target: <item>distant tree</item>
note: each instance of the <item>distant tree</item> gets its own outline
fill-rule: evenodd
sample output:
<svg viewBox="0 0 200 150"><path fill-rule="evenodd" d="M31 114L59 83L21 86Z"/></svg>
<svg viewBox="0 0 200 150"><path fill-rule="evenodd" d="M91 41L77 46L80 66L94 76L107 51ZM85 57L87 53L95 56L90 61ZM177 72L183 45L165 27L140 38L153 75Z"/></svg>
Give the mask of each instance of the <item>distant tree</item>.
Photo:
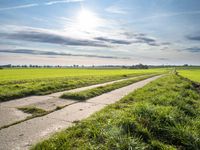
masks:
<svg viewBox="0 0 200 150"><path fill-rule="evenodd" d="M140 64L136 65L134 65L129 68L131 69L146 69L150 68L146 65Z"/></svg>

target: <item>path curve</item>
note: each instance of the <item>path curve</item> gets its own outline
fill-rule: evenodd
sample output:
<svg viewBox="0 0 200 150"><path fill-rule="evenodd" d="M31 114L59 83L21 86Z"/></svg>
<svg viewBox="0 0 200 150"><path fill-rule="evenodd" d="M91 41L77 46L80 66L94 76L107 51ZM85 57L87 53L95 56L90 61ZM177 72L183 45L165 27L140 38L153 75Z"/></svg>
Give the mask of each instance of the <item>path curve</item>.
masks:
<svg viewBox="0 0 200 150"><path fill-rule="evenodd" d="M36 143L41 140L48 137L57 131L72 126L74 121L82 120L88 117L95 112L98 111L108 105L116 102L129 93L137 89L142 87L150 82L159 78L164 75L159 75L130 85L122 88L118 89L112 91L90 99L84 102L75 103L62 109L49 114L45 116L36 118L17 124L4 129L0 130L0 150L20 150L29 149L31 145Z"/></svg>

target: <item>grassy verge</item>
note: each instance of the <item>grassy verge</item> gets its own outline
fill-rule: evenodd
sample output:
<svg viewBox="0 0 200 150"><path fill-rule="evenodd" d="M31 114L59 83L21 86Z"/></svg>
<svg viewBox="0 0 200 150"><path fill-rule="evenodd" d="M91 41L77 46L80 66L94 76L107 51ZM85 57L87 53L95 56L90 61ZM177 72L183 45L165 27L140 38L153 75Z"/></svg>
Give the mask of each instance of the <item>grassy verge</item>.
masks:
<svg viewBox="0 0 200 150"><path fill-rule="evenodd" d="M41 142L34 146L31 150L39 150L46 149L50 150L63 149L134 149L138 150L147 149L151 150L160 149L164 150L171 149L169 150L182 149L200 149L200 95L193 86L193 83L176 75L168 75L149 84L143 88L136 91L130 94L115 104L107 106L106 108L93 115L87 119L76 124L76 125L56 134L47 140Z"/></svg>
<svg viewBox="0 0 200 150"><path fill-rule="evenodd" d="M123 74L125 75L99 76L93 76L73 77L68 77L45 79L30 80L22 81L24 80L10 82L10 81L0 83L0 102L5 101L11 100L13 99L20 98L32 95L43 95L61 91L78 88L91 85L108 82L108 81L112 81L140 75L143 75L141 74L128 74L130 75Z"/></svg>
<svg viewBox="0 0 200 150"><path fill-rule="evenodd" d="M98 96L104 93L110 92L111 91L122 87L127 86L134 83L154 76L156 75L147 75L145 76L139 77L132 79L116 82L108 85L98 87L87 90L82 91L78 92L65 93L60 97L63 98L67 99L82 100L86 100L90 98Z"/></svg>

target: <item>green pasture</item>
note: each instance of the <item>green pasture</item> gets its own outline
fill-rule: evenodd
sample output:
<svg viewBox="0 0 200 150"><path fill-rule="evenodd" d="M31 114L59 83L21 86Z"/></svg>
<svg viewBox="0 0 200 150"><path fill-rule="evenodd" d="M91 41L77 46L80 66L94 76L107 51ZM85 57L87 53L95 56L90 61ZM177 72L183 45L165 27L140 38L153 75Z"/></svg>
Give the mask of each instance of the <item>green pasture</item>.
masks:
<svg viewBox="0 0 200 150"><path fill-rule="evenodd" d="M180 75L189 79L193 81L198 82L200 83L200 68L198 69L184 69L178 70L179 75Z"/></svg>
<svg viewBox="0 0 200 150"><path fill-rule="evenodd" d="M28 68L26 69L1 69L0 72L0 82L3 81L21 80L25 80L32 79L30 80L37 79L49 78L68 77L73 77L92 76L104 76L123 75L147 73L152 73L163 72L167 70L165 69L143 69L145 70L139 69L86 69L62 68L40 68L38 69Z"/></svg>
<svg viewBox="0 0 200 150"><path fill-rule="evenodd" d="M42 68L40 69L30 69L1 69L0 72L0 102L33 95L40 95L49 94L55 92L78 88L95 84L103 83L106 82L121 79L147 74L163 73L169 70L161 69L134 70L132 69L65 69L61 68L53 69L55 68L47 69Z"/></svg>

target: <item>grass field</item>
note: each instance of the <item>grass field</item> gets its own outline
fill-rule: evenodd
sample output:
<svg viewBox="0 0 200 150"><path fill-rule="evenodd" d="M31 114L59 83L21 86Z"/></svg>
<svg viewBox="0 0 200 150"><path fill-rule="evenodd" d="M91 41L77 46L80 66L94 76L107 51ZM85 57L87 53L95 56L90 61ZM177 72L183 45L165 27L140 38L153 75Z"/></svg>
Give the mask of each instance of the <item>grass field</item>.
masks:
<svg viewBox="0 0 200 150"><path fill-rule="evenodd" d="M104 109L88 118L78 123L74 126L54 135L49 139L42 142L33 147L32 150L39 150L46 149L50 150L65 149L133 149L139 150L146 149L152 150L159 149L165 150L186 149L196 150L200 148L200 95L194 87L192 82L174 74L170 74L149 84L143 88L136 91L130 94L116 103L108 106Z"/></svg>
<svg viewBox="0 0 200 150"><path fill-rule="evenodd" d="M198 82L200 83L200 68L196 69L183 69L185 70L181 69L183 70L178 70L178 73L182 76L187 78L193 81Z"/></svg>
<svg viewBox="0 0 200 150"><path fill-rule="evenodd" d="M139 75L146 74L156 73L161 72L165 72L165 69L154 69L142 70L120 69L2 69L0 72L0 101L5 101L28 96L33 95L42 95L60 91L72 89L90 85L121 79Z"/></svg>
<svg viewBox="0 0 200 150"><path fill-rule="evenodd" d="M22 69L1 69L0 72L1 79L0 77L0 82L6 81L25 80L44 79L49 78L47 79L53 78L70 77L74 77L93 76L106 76L125 75L147 73L162 72L168 69L143 69L145 70L139 69L80 69L66 68L68 69L60 68L42 68L36 69L30 68L26 69L20 68Z"/></svg>

